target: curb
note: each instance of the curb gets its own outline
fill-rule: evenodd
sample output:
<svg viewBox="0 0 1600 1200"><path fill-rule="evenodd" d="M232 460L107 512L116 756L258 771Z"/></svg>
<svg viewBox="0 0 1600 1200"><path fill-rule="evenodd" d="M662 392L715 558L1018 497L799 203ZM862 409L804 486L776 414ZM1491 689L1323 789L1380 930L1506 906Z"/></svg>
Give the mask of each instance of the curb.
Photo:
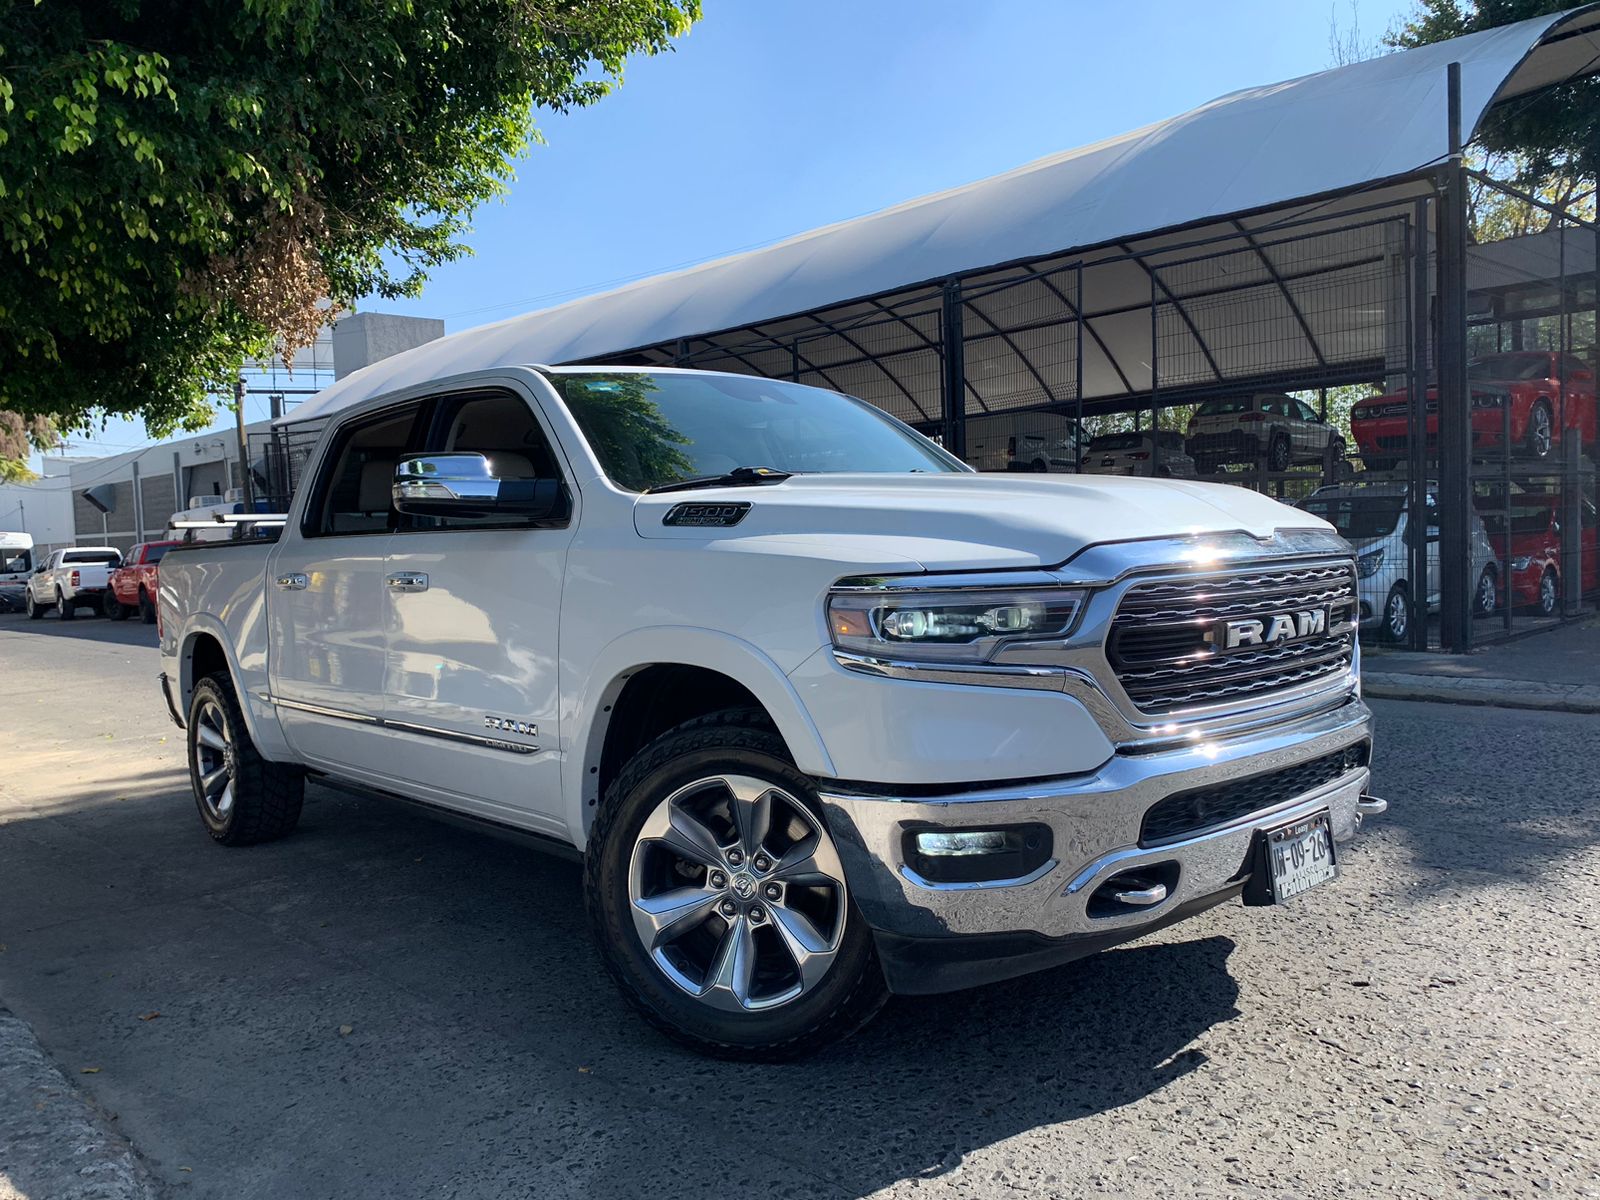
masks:
<svg viewBox="0 0 1600 1200"><path fill-rule="evenodd" d="M46 1056L27 1024L0 1008L0 1200L43 1198L54 1200L156 1200L156 1188L127 1141L107 1128L101 1116Z"/></svg>
<svg viewBox="0 0 1600 1200"><path fill-rule="evenodd" d="M1460 678L1445 676L1376 673L1362 675L1363 696L1385 699L1587 714L1600 713L1600 685L1557 684L1495 678Z"/></svg>

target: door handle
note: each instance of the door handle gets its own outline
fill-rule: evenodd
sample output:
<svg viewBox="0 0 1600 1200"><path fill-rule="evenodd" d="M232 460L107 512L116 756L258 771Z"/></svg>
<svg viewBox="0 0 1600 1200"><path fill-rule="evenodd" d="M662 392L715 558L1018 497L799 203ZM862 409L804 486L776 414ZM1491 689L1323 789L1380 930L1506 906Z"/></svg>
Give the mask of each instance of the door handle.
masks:
<svg viewBox="0 0 1600 1200"><path fill-rule="evenodd" d="M287 573L279 576L275 579L276 586L285 590L305 590L308 586L309 580L307 575L303 573Z"/></svg>
<svg viewBox="0 0 1600 1200"><path fill-rule="evenodd" d="M399 572L386 577L386 585L391 591L404 592L421 592L427 590L429 583L428 574L417 572Z"/></svg>

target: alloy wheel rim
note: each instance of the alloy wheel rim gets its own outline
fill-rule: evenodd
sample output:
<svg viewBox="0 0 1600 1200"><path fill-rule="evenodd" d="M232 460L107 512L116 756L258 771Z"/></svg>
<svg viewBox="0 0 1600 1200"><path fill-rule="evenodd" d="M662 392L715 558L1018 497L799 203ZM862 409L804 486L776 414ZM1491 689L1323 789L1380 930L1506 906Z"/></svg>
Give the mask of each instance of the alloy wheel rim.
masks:
<svg viewBox="0 0 1600 1200"><path fill-rule="evenodd" d="M1495 586L1494 577L1485 571L1480 577L1478 589L1478 605L1481 612L1486 615L1490 614L1494 611L1496 604Z"/></svg>
<svg viewBox="0 0 1600 1200"><path fill-rule="evenodd" d="M1552 445L1551 420L1548 411L1541 405L1534 408L1532 420L1534 425L1533 442L1535 453L1540 457L1547 455Z"/></svg>
<svg viewBox="0 0 1600 1200"><path fill-rule="evenodd" d="M844 875L835 847L820 819L787 790L749 775L717 775L694 781L663 799L644 822L633 847L628 874L629 908L637 935L653 962L678 989L713 1008L736 1012L762 1011L788 1004L820 984L835 960L843 941L849 903Z"/></svg>
<svg viewBox="0 0 1600 1200"><path fill-rule="evenodd" d="M1549 614L1554 611L1556 604L1556 584L1554 575L1548 569L1541 578L1540 593L1541 609L1543 613Z"/></svg>
<svg viewBox="0 0 1600 1200"><path fill-rule="evenodd" d="M218 704L208 701L195 713L193 751L199 798L209 817L218 822L225 821L233 809L235 761L226 718Z"/></svg>
<svg viewBox="0 0 1600 1200"><path fill-rule="evenodd" d="M1388 624L1391 635L1397 639L1403 638L1407 631L1408 616L1405 598L1398 594L1390 596L1388 607Z"/></svg>

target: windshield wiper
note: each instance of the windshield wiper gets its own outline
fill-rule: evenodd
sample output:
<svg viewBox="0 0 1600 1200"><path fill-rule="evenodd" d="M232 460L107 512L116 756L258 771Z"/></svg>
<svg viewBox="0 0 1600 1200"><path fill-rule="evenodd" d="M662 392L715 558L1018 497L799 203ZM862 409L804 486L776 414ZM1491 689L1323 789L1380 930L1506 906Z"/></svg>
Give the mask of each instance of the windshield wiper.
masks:
<svg viewBox="0 0 1600 1200"><path fill-rule="evenodd" d="M661 493L719 486L752 486L770 483L777 483L790 478L793 473L762 466L755 467L741 466L723 474L685 479L644 489L647 494Z"/></svg>

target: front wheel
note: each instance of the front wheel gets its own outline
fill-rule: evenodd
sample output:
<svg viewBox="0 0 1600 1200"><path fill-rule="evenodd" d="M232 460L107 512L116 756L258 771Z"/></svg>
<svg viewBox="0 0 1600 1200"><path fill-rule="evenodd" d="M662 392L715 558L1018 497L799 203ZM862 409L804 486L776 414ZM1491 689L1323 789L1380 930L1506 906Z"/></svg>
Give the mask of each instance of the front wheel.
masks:
<svg viewBox="0 0 1600 1200"><path fill-rule="evenodd" d="M46 606L36 602L31 591L26 594L26 602L27 614L30 620L37 620L42 618L46 610Z"/></svg>
<svg viewBox="0 0 1600 1200"><path fill-rule="evenodd" d="M204 825L213 839L228 846L247 845L276 839L292 831L298 821L303 803L304 775L298 768L265 760L254 746L230 681L223 674L204 677L195 685L189 708L186 734L192 789Z"/></svg>
<svg viewBox="0 0 1600 1200"><path fill-rule="evenodd" d="M585 875L586 905L602 958L625 997L659 1030L703 1052L726 1058L773 1061L799 1057L851 1035L875 1014L888 995L869 932L852 904L841 864L811 781L793 766L782 741L758 712L730 710L689 721L655 740L632 759L609 788L589 838Z"/></svg>
<svg viewBox="0 0 1600 1200"><path fill-rule="evenodd" d="M1549 402L1542 398L1535 402L1530 412L1525 438L1525 446L1527 454L1534 459L1543 459L1548 456L1554 444L1553 423L1553 414Z"/></svg>
<svg viewBox="0 0 1600 1200"><path fill-rule="evenodd" d="M1553 567L1546 566L1541 576L1536 609L1539 615L1545 617L1555 616L1559 600L1559 584L1558 577Z"/></svg>
<svg viewBox="0 0 1600 1200"><path fill-rule="evenodd" d="M1403 583L1397 583L1390 590L1384 604L1379 631L1382 640L1392 644L1405 644L1409 638L1410 609L1409 592Z"/></svg>
<svg viewBox="0 0 1600 1200"><path fill-rule="evenodd" d="M108 590L105 594L102 603L102 611L104 616L113 621L120 621L125 620L129 613L128 607L120 602L112 591Z"/></svg>

